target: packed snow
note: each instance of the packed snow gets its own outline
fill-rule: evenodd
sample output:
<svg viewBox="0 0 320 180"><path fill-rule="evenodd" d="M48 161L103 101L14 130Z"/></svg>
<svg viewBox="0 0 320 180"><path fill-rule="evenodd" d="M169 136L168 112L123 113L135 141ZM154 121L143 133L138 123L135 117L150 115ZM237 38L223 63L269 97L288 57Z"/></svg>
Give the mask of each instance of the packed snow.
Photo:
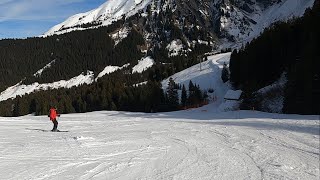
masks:
<svg viewBox="0 0 320 180"><path fill-rule="evenodd" d="M151 67L155 64L155 61L149 56L147 57L145 57L138 61L138 64L133 67L132 69L132 73L141 73Z"/></svg>
<svg viewBox="0 0 320 180"><path fill-rule="evenodd" d="M53 127L47 116L28 116L13 118L0 118L0 179L30 179L41 180L48 179L52 180L59 179L189 179L209 180L216 179L222 180L237 179L301 179L316 180L320 179L319 170L319 116L309 116L270 114L253 111L239 111L224 113L211 112L212 106L206 106L199 109L178 112L150 114L121 112L96 112L81 114L62 115L58 120L60 130L70 132L48 132Z"/></svg>
<svg viewBox="0 0 320 180"><path fill-rule="evenodd" d="M224 99L235 100L236 100L240 99L242 92L241 90L228 90L224 97Z"/></svg>

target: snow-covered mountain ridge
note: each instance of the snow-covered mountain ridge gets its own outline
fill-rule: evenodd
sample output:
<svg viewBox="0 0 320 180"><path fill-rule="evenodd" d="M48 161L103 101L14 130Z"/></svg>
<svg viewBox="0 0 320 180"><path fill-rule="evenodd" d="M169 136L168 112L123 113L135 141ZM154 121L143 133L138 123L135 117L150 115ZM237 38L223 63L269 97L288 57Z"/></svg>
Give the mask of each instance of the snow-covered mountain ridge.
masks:
<svg viewBox="0 0 320 180"><path fill-rule="evenodd" d="M264 1L260 0L240 1L228 1L216 0L212 1L200 0L192 0L187 2L179 0L109 0L97 8L85 13L80 13L69 18L65 21L55 26L43 35L48 36L56 34L61 34L76 30L86 30L84 29L100 26L107 26L120 19L124 18L128 18L139 13L139 17L143 17L148 16L148 11L151 11L154 17L163 13L164 18L173 18L165 15L171 13L178 15L172 19L163 19L159 21L173 21L180 29L189 28L196 26L204 28L211 33L211 38L214 38L214 34L219 37L219 42L228 47L232 47L249 41L258 36L262 31L273 23L277 21L287 20L293 17L297 17L302 16L305 10L313 5L314 0L298 0ZM90 23L89 27L82 26ZM154 29L151 31L159 31ZM152 26L157 29L158 27Z"/></svg>
<svg viewBox="0 0 320 180"><path fill-rule="evenodd" d="M44 35L46 36L56 34L60 34L72 31L72 30L87 29L85 28L80 28L75 26L91 23L95 23L101 25L108 25L122 17L123 15L130 16L135 14L141 9L145 8L152 0L109 0L96 9L89 11L89 12L77 14L69 18L64 22L53 27L47 32Z"/></svg>

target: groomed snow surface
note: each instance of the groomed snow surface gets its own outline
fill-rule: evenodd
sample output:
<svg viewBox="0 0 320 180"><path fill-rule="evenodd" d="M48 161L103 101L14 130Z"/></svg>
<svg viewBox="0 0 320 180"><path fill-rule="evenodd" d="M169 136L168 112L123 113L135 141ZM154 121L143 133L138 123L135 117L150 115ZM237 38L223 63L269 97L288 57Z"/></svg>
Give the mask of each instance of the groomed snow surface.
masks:
<svg viewBox="0 0 320 180"><path fill-rule="evenodd" d="M35 117L30 115L16 118L0 118L0 179L14 180L19 179L32 179L37 180L48 179L53 180L84 179L146 179L150 180L163 179L188 179L209 180L216 179L221 180L240 179L301 179L316 180L320 179L319 170L319 116L284 115L263 113L252 111L239 111L223 113L211 112L212 106L210 105L198 109L177 112L152 114L117 112L96 112L81 114L62 115L59 120L59 130L69 130L69 132L42 132L52 128L52 124L46 116Z"/></svg>

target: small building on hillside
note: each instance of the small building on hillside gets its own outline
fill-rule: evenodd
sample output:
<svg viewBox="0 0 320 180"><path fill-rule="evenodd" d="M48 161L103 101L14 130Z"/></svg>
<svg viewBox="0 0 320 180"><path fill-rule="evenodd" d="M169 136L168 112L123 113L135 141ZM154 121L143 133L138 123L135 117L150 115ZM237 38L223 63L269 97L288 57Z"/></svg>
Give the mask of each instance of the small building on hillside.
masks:
<svg viewBox="0 0 320 180"><path fill-rule="evenodd" d="M237 91L232 90L228 90L224 97L225 100L228 100L239 101L241 97L242 93L242 91L240 90L235 90Z"/></svg>

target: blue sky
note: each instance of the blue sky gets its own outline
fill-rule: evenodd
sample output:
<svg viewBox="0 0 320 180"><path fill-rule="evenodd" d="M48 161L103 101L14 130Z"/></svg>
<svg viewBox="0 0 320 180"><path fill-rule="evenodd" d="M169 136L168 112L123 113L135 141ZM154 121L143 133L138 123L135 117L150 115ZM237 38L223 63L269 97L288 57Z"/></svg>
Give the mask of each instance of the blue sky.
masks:
<svg viewBox="0 0 320 180"><path fill-rule="evenodd" d="M48 30L53 26L63 21L67 18L73 15L81 12L85 12L98 7L100 5L107 1L105 0L0 0L0 39L7 38L23 38L27 37L38 36L42 34Z"/></svg>

